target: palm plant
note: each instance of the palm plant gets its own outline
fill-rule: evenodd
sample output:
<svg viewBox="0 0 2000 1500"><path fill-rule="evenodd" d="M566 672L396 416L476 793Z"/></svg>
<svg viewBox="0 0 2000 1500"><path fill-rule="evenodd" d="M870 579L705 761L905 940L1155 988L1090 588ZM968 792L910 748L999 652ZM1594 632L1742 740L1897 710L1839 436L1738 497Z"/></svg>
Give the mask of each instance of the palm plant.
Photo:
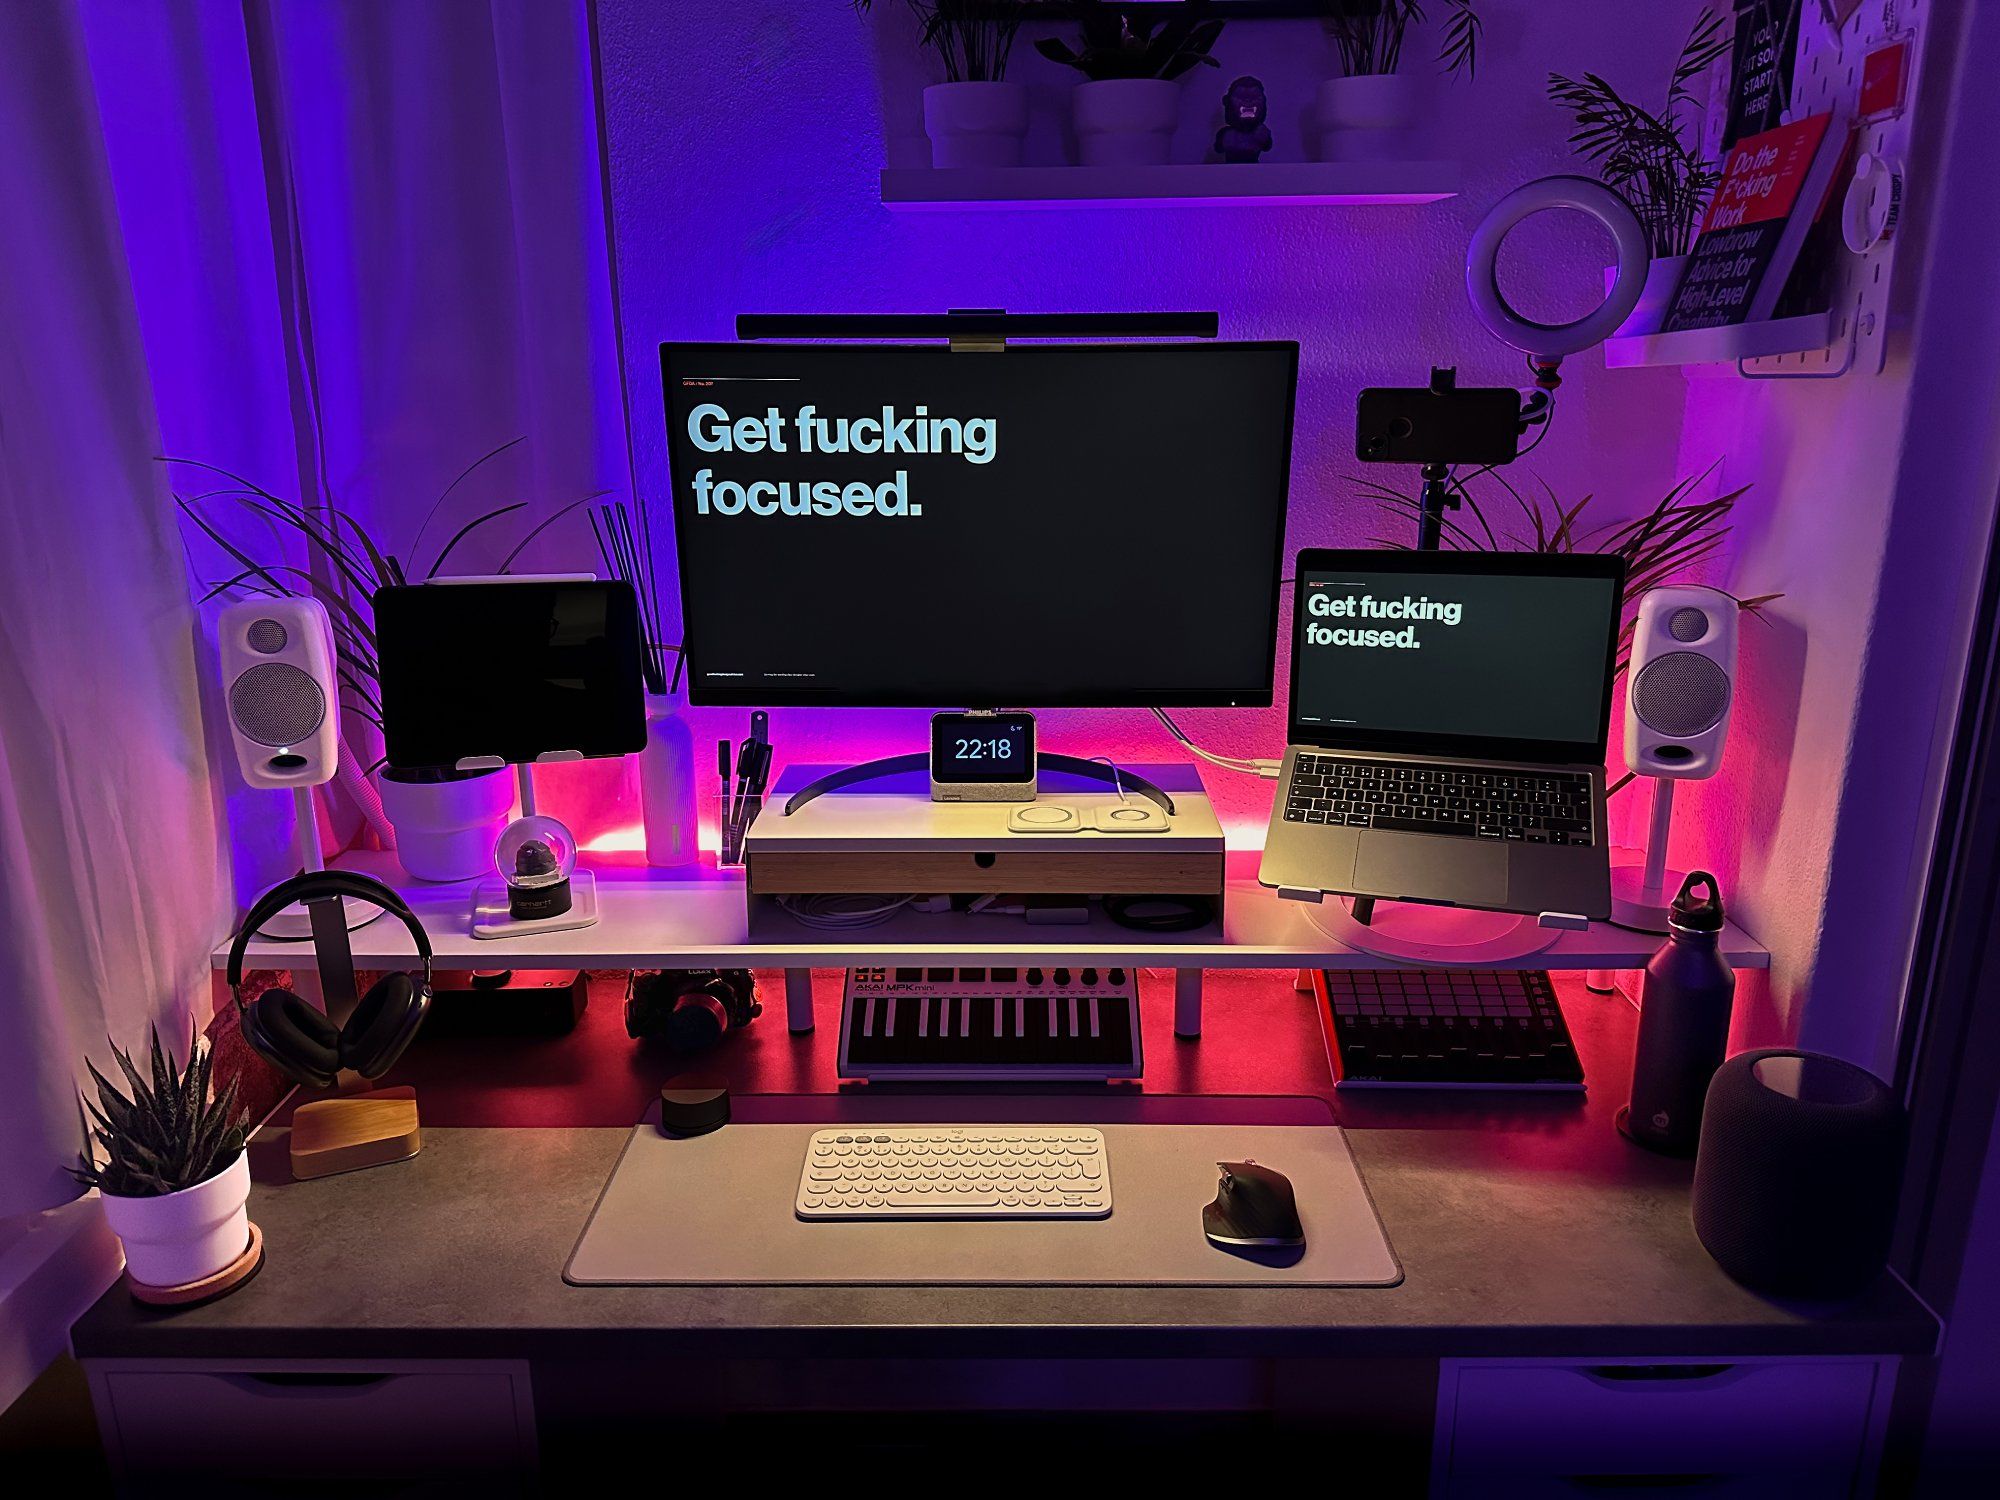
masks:
<svg viewBox="0 0 2000 1500"><path fill-rule="evenodd" d="M1645 229L1653 255L1665 257L1688 254L1720 173L1699 155L1699 128L1694 86L1703 73L1732 46L1721 12L1705 8L1696 20L1672 70L1665 105L1656 115L1626 99L1601 75L1586 72L1579 79L1551 72L1546 86L1549 99L1570 113L1574 128L1568 140L1579 154L1595 164L1600 178L1628 201Z"/></svg>
<svg viewBox="0 0 2000 1500"><path fill-rule="evenodd" d="M1701 501L1693 497L1714 471L1713 466L1675 482L1658 502L1631 520L1592 525L1585 518L1594 496L1586 494L1566 505L1544 480L1539 494L1525 494L1498 471L1482 470L1467 478L1488 479L1502 489L1520 518L1511 531L1504 515L1497 527L1465 482L1453 480L1453 486L1471 520L1444 515L1439 543L1445 550L1613 554L1625 560L1624 614L1615 669L1621 674L1628 667L1637 601L1648 591L1677 579L1722 547L1733 505L1750 488L1746 484ZM1380 481L1359 479L1356 488L1386 514L1414 525L1422 509L1418 500ZM1738 599L1739 608L1753 613L1782 595L1767 594ZM1409 550L1411 543L1376 536L1370 545Z"/></svg>
<svg viewBox="0 0 2000 1500"><path fill-rule="evenodd" d="M1111 0L1079 0L1079 45L1073 48L1061 39L1045 38L1035 42L1036 50L1051 60L1077 70L1093 81L1120 79L1174 80L1198 66L1220 66L1210 52L1225 26L1223 21L1204 18L1207 0L1180 0L1179 4L1149 6L1146 16L1132 13Z"/></svg>
<svg viewBox="0 0 2000 1500"><path fill-rule="evenodd" d="M904 0L920 26L919 46L937 52L949 82L1003 82L1015 36L1026 17L1022 5L1006 0ZM864 16L872 10L872 0L851 0L853 9Z"/></svg>
<svg viewBox="0 0 2000 1500"><path fill-rule="evenodd" d="M195 459L163 458L162 463L219 482L193 494L176 491L176 505L190 526L223 554L231 571L218 581L201 581L200 604L222 597L312 597L325 605L332 625L343 706L380 732L383 726L372 599L379 587L434 579L442 574L463 543L499 519L527 508L524 501L491 508L462 525L423 563L417 554L428 526L456 490L486 464L526 440L519 437L488 452L462 471L433 503L413 539L408 560L378 543L365 527L335 503L319 511L280 496L233 471ZM318 569L257 560L203 509L212 501L236 505L302 537ZM609 492L601 491L564 505L526 531L490 572L506 574L528 545L565 516Z"/></svg>
<svg viewBox="0 0 2000 1500"><path fill-rule="evenodd" d="M1340 55L1345 76L1393 74L1398 71L1407 30L1411 24L1426 21L1425 0L1319 0L1323 21L1333 38ZM1474 75L1482 21L1471 0L1444 0L1443 36L1438 55L1449 76Z"/></svg>
<svg viewBox="0 0 2000 1500"><path fill-rule="evenodd" d="M112 1054L127 1085L123 1092L88 1062L96 1099L79 1096L79 1114L85 1115L84 1144L77 1164L69 1169L78 1182L115 1197L157 1197L198 1185L230 1165L244 1148L247 1111L236 1109L237 1080L232 1077L218 1095L212 1091L212 1047L192 1029L186 1068L177 1067L154 1027L150 1036L149 1078L142 1075L129 1054L112 1045Z"/></svg>

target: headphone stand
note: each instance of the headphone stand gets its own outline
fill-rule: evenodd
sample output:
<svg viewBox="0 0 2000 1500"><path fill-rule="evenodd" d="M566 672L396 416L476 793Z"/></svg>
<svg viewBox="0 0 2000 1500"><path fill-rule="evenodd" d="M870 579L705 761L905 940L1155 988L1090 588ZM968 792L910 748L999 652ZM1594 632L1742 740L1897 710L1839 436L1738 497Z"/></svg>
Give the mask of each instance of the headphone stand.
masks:
<svg viewBox="0 0 2000 1500"><path fill-rule="evenodd" d="M326 869L310 787L293 788L295 811L294 842L299 874ZM314 934L313 918L304 903L294 903L266 921L259 929L259 936L282 941L302 941ZM358 898L340 902L347 930L355 930L372 922L383 915L383 908Z"/></svg>

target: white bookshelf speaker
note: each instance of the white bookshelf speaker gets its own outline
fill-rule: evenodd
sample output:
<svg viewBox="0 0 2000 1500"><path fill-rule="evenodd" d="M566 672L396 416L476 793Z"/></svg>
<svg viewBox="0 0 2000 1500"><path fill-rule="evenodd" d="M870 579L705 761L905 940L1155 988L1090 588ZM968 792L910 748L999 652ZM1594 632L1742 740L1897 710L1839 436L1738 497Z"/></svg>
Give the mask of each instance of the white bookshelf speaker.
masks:
<svg viewBox="0 0 2000 1500"><path fill-rule="evenodd" d="M330 781L337 767L338 674L331 626L325 607L315 599L290 597L246 600L225 608L217 624L230 734L242 773L249 786L260 788L303 788Z"/></svg>
<svg viewBox="0 0 2000 1500"><path fill-rule="evenodd" d="M1625 756L1628 770L1654 778L1703 779L1714 775L1718 769L1730 718L1736 664L1738 604L1732 596L1711 588L1682 585L1651 589L1640 602L1632 645L1625 715Z"/></svg>
<svg viewBox="0 0 2000 1500"><path fill-rule="evenodd" d="M1631 650L1625 712L1624 754L1628 770L1652 780L1651 820L1643 864L1613 868L1612 922L1641 931L1666 933L1668 908L1683 876L1666 865L1675 782L1712 777L1719 769L1732 707L1736 663L1738 603L1719 589L1679 584L1650 590L1640 602Z"/></svg>

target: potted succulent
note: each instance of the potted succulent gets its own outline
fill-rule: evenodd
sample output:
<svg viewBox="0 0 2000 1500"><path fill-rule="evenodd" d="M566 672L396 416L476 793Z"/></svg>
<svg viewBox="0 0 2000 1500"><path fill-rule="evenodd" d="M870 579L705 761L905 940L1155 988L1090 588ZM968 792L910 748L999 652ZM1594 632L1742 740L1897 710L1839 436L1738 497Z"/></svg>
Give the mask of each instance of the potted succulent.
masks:
<svg viewBox="0 0 2000 1500"><path fill-rule="evenodd" d="M1578 153L1595 165L1602 180L1627 200L1646 233L1653 260L1639 301L1618 335L1656 332L1678 285L1704 212L1721 174L1699 154L1699 108L1692 86L1732 46L1722 13L1706 8L1697 18L1672 70L1664 107L1657 115L1625 99L1607 80L1592 72L1577 78L1551 73L1547 85L1549 99L1569 113L1573 127L1569 140ZM1607 291L1616 268L1606 268Z"/></svg>
<svg viewBox="0 0 2000 1500"><path fill-rule="evenodd" d="M187 1067L178 1068L153 1029L148 1072L143 1077L129 1054L112 1045L112 1055L127 1084L123 1092L88 1062L96 1099L80 1098L79 1108L86 1118L84 1144L72 1173L83 1186L101 1191L107 1223L121 1239L131 1279L146 1286L179 1288L222 1272L246 1252L250 1239L246 1208L250 1182L245 1145L246 1112L236 1108L236 1079L216 1093L211 1089L212 1048L191 1029Z"/></svg>
<svg viewBox="0 0 2000 1500"><path fill-rule="evenodd" d="M933 166L942 168L1019 166L1028 118L1026 89L1004 78L1014 38L1025 17L1022 6L1002 0L904 0L919 23L919 46L936 53L944 68L947 81L926 87L923 98L925 128L931 142ZM852 0L853 9L864 15L872 9L872 0Z"/></svg>
<svg viewBox="0 0 2000 1500"><path fill-rule="evenodd" d="M1443 37L1438 56L1450 75L1474 73L1481 21L1472 0L1318 0L1323 22L1334 40L1343 74L1322 83L1315 105L1323 160L1385 160L1401 154L1406 132L1417 116L1415 81L1400 71L1406 34L1412 24L1426 21L1426 3L1436 4L1442 12Z"/></svg>
<svg viewBox="0 0 2000 1500"><path fill-rule="evenodd" d="M438 578L466 540L500 518L525 509L522 501L487 510L462 526L423 564L415 555L428 525L455 489L486 463L524 441L518 438L485 454L460 474L433 505L413 540L409 565L375 540L355 518L334 505L319 511L279 496L217 465L171 458L168 465L197 472L207 485L200 496L176 495L181 513L233 571L204 588L200 603L222 597L308 595L325 604L332 624L342 692L341 783L365 808L376 796L403 868L415 879L451 883L490 872L494 843L513 809L514 780L504 769L391 768L379 757L372 764L355 753L355 725L383 730L372 598L382 586ZM256 560L202 506L225 500L303 537L318 567L307 569ZM563 506L525 532L492 572L505 575L531 541L563 517L600 496L592 495ZM364 777L378 778L372 793Z"/></svg>
<svg viewBox="0 0 2000 1500"><path fill-rule="evenodd" d="M1150 5L1143 16L1110 0L1080 0L1078 45L1047 37L1035 43L1040 54L1085 75L1072 92L1073 119L1083 166L1134 166L1166 163L1179 114L1180 78L1197 66L1220 66L1210 53L1225 23L1205 18L1206 0Z"/></svg>

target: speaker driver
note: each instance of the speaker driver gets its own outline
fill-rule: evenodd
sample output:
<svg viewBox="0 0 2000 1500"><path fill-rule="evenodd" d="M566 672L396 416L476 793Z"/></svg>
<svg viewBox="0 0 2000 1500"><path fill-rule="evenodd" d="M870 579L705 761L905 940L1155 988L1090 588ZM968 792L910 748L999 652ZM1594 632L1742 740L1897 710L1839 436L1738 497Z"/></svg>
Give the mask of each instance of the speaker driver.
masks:
<svg viewBox="0 0 2000 1500"><path fill-rule="evenodd" d="M1691 643L1702 639L1708 632L1709 620L1705 611L1692 607L1682 607L1672 612L1667 622L1668 633L1678 642Z"/></svg>
<svg viewBox="0 0 2000 1500"><path fill-rule="evenodd" d="M310 673L288 664L272 662L253 666L236 677L229 690L230 715L240 732L259 745L292 747L310 739L326 716L326 697Z"/></svg>
<svg viewBox="0 0 2000 1500"><path fill-rule="evenodd" d="M284 650L289 641L289 634L282 622L269 618L260 618L249 625L246 632L246 640L251 649L262 655L272 655Z"/></svg>
<svg viewBox="0 0 2000 1500"><path fill-rule="evenodd" d="M1702 734L1720 722L1728 708L1731 685L1726 671L1705 657L1691 652L1675 652L1656 658L1641 670L1631 688L1633 708L1640 720L1653 732L1676 738L1689 738Z"/></svg>

